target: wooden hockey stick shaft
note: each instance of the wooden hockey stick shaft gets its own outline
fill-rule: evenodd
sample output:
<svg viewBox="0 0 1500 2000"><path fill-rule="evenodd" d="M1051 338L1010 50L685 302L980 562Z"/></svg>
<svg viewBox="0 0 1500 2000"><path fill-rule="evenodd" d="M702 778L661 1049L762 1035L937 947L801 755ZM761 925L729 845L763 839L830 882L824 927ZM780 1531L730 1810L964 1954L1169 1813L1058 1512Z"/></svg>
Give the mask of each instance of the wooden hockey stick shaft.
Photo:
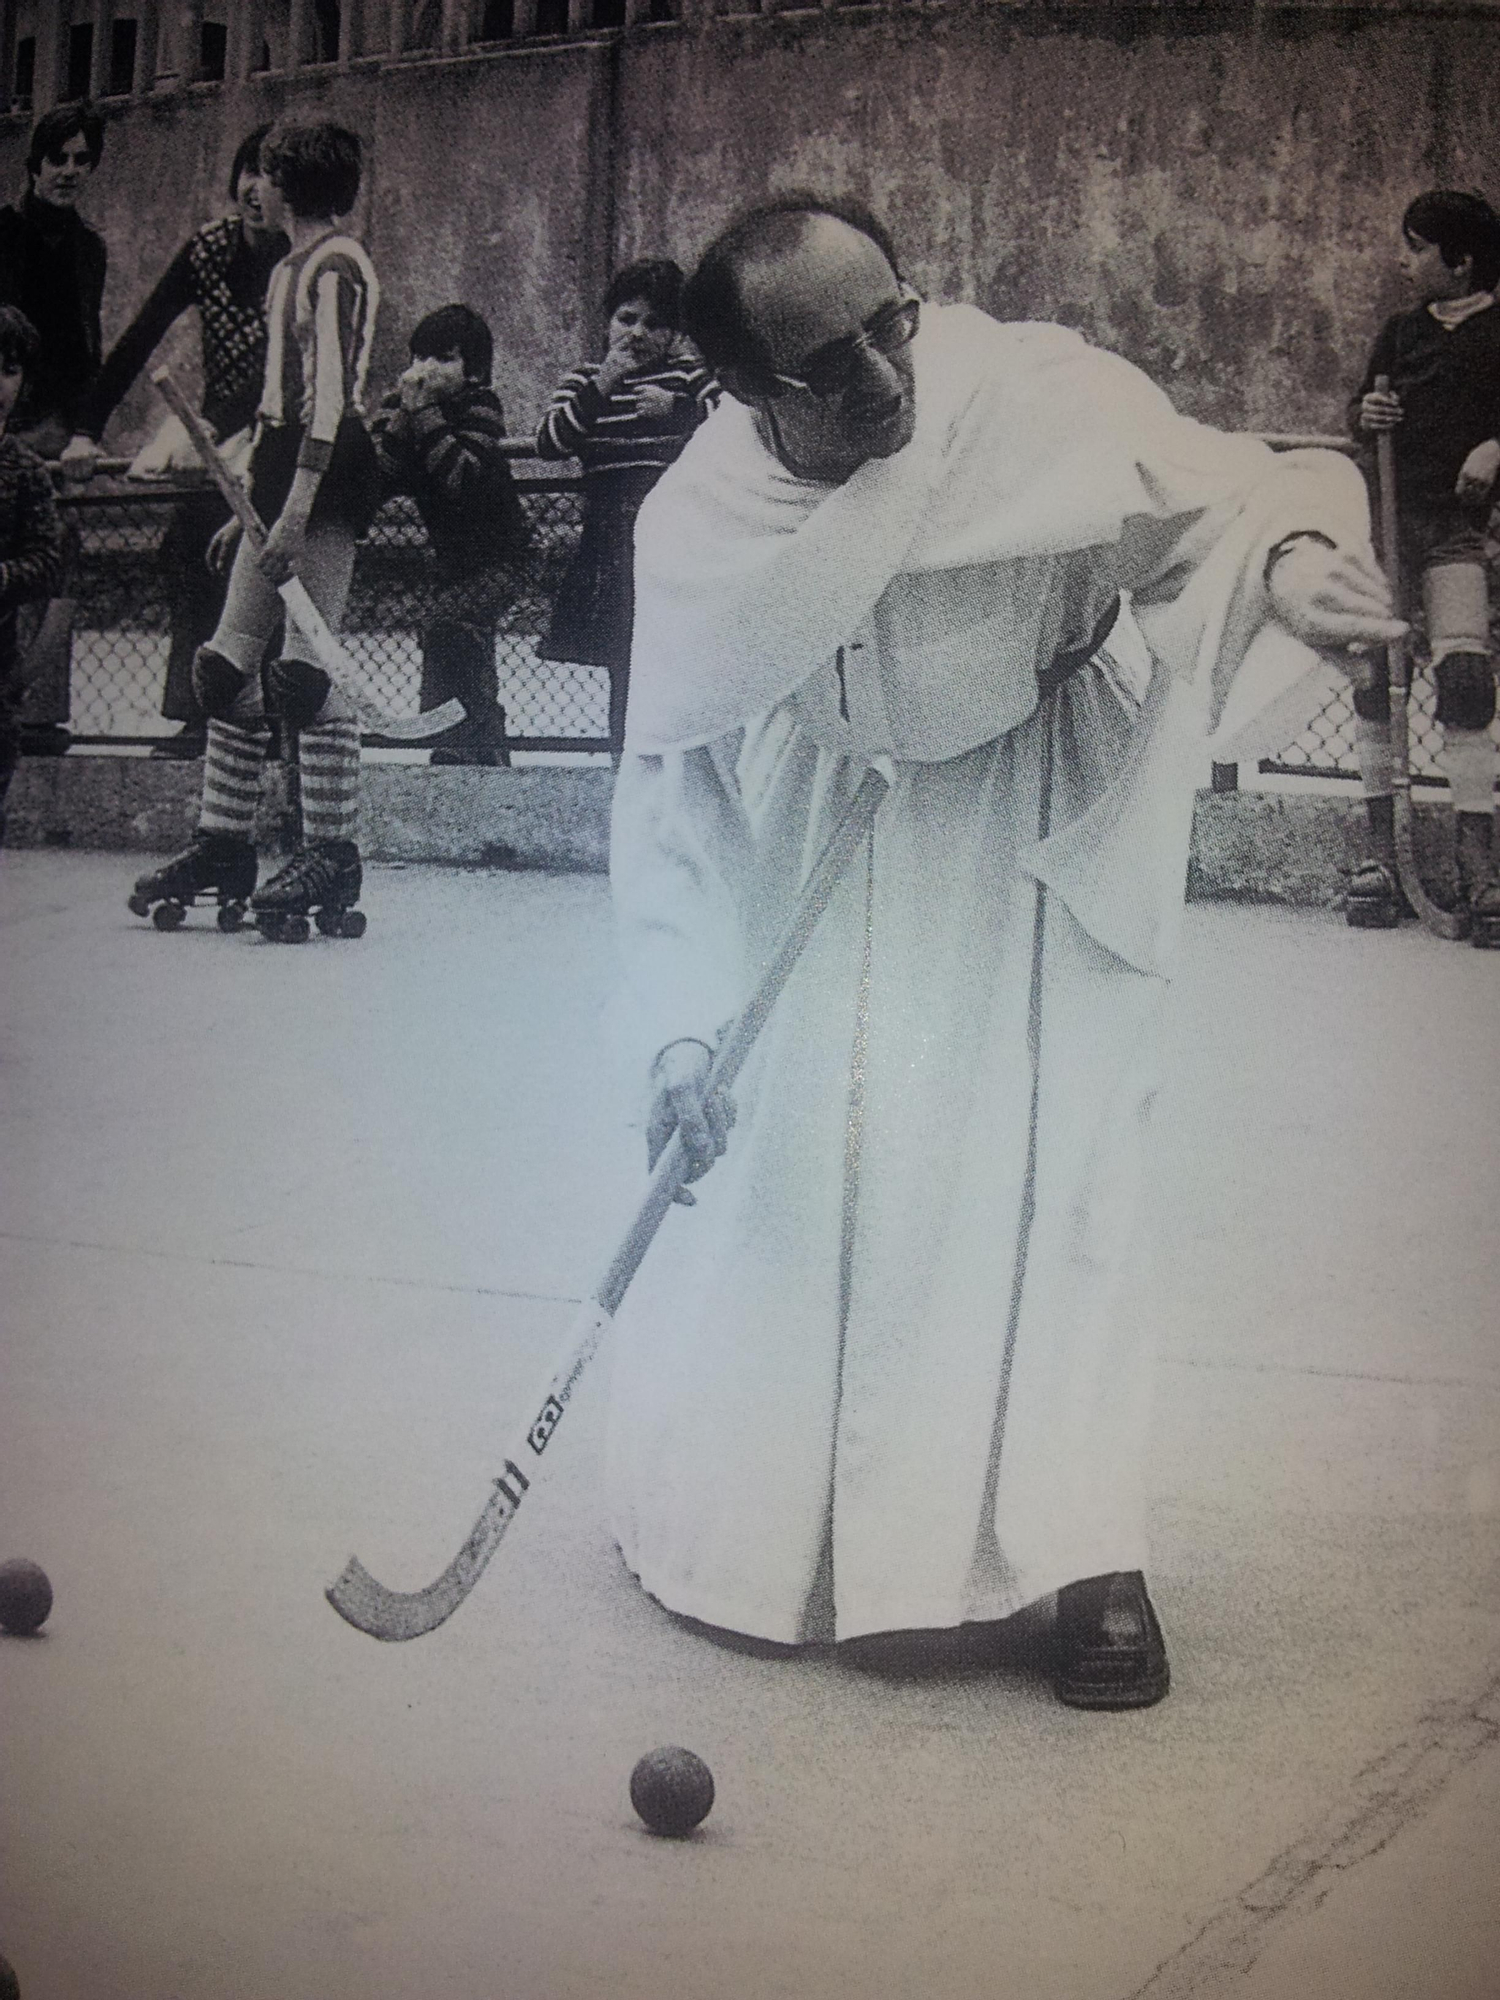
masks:
<svg viewBox="0 0 1500 2000"><path fill-rule="evenodd" d="M490 1497L465 1542L446 1570L428 1588L406 1594L385 1588L353 1557L325 1594L330 1604L349 1623L381 1641L407 1640L433 1630L451 1616L473 1588L538 1474L541 1457L564 1417L574 1391L683 1182L686 1164L679 1136L674 1134L655 1167L643 1202L597 1287L576 1316L558 1361L539 1395L526 1406L527 1420L511 1437ZM867 771L802 891L793 914L752 995L721 1041L710 1071L707 1090L727 1089L734 1081L853 856L863 847L888 785L874 769Z"/></svg>
<svg viewBox="0 0 1500 2000"><path fill-rule="evenodd" d="M277 586L288 613L313 650L318 666L329 676L369 729L397 739L417 741L446 731L464 719L466 711L456 699L413 717L389 715L358 687L352 662L296 573ZM178 387L167 369L152 375L153 385L182 424L219 492L236 517L251 549L259 556L267 544L267 530L244 487L231 471L207 428Z"/></svg>
<svg viewBox="0 0 1500 2000"><path fill-rule="evenodd" d="M1392 766L1394 836L1399 884L1427 930L1451 942L1464 936L1463 922L1434 903L1421 879L1414 848L1410 771L1408 642L1405 636L1386 644ZM1383 560L1398 610L1404 597L1399 540L1398 494L1393 440L1389 430L1376 433L1377 490ZM1380 375L1373 384L1378 391L1389 392L1389 376Z"/></svg>

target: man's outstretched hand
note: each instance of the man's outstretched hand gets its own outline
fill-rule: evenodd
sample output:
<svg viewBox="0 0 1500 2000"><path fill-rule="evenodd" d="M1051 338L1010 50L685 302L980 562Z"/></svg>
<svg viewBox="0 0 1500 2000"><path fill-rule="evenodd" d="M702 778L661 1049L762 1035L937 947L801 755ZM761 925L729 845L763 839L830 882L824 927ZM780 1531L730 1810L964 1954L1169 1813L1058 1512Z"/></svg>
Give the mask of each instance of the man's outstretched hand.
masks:
<svg viewBox="0 0 1500 2000"><path fill-rule="evenodd" d="M1405 635L1409 627L1395 615L1387 579L1372 559L1355 550L1331 549L1312 539L1296 540L1274 563L1268 585L1272 605L1281 623L1304 642L1324 650L1369 646L1393 641Z"/></svg>
<svg viewBox="0 0 1500 2000"><path fill-rule="evenodd" d="M705 1045L685 1040L668 1045L654 1065L658 1086L647 1124L648 1168L654 1168L675 1130L680 1132L688 1166L683 1183L699 1180L726 1150L728 1134L738 1116L734 1100L727 1092L706 1090L712 1060ZM694 1205L695 1198L684 1183L674 1198L684 1205Z"/></svg>

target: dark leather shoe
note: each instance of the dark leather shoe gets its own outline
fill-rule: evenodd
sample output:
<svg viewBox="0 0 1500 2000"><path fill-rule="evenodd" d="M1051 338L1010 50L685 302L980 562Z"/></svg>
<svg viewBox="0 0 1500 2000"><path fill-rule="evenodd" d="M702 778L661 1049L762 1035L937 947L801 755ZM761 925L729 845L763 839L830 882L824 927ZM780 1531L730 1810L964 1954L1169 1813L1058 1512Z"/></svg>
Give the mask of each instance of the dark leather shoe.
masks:
<svg viewBox="0 0 1500 2000"><path fill-rule="evenodd" d="M1163 1636L1141 1572L1109 1574L1070 1584L1058 1592L1055 1693L1064 1704L1094 1710L1123 1710L1152 1706L1166 1696L1171 1682Z"/></svg>

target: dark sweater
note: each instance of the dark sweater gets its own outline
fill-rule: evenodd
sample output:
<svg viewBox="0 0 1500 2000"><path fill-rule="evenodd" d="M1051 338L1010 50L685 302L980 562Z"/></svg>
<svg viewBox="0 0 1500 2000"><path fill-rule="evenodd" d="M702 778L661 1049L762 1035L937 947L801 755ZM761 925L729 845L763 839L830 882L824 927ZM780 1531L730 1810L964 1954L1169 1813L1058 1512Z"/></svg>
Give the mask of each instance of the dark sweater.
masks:
<svg viewBox="0 0 1500 2000"><path fill-rule="evenodd" d="M185 243L123 334L117 339L94 385L81 404L77 428L97 442L115 410L173 323L193 306L199 310L204 365L203 416L221 441L252 423L262 387L267 339L264 307L269 274L288 250L288 238L278 232L252 245L236 217L207 224Z"/></svg>
<svg viewBox="0 0 1500 2000"><path fill-rule="evenodd" d="M40 334L40 352L28 372L26 404L17 421L26 426L55 415L74 428L78 409L98 371L101 351L100 316L108 257L104 240L72 211L39 202L29 193L18 207L0 208L0 302L20 308Z"/></svg>
<svg viewBox="0 0 1500 2000"><path fill-rule="evenodd" d="M402 408L397 391L386 396L370 427L387 489L410 495L416 502L441 569L457 577L514 560L528 545L529 533L508 462L499 449L505 434L502 407L491 388L470 384L458 394L411 413Z"/></svg>
<svg viewBox="0 0 1500 2000"><path fill-rule="evenodd" d="M10 436L0 435L0 694L9 693L15 666L15 611L22 602L46 598L61 580L63 533L51 477L38 457Z"/></svg>
<svg viewBox="0 0 1500 2000"><path fill-rule="evenodd" d="M1379 334L1360 388L1349 405L1350 425L1355 436L1373 452L1370 435L1359 428L1359 405L1382 374L1403 404L1403 420L1392 432L1399 493L1404 506L1453 502L1455 485L1464 460L1476 445L1500 435L1500 305L1475 313L1447 332L1424 306L1392 317Z"/></svg>

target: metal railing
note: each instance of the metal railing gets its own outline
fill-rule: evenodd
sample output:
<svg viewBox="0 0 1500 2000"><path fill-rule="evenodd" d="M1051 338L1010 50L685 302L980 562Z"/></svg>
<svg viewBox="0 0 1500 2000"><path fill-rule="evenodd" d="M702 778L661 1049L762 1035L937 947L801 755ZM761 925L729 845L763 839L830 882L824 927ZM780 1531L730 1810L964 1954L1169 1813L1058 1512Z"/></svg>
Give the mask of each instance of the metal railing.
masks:
<svg viewBox="0 0 1500 2000"><path fill-rule="evenodd" d="M174 565L163 545L177 504L198 486L183 480L149 484L110 479L61 493L60 504L76 531L79 549L68 590L75 603L72 637L70 729L79 743L146 744L172 731L159 713L170 642ZM550 619L553 598L577 543L581 515L580 479L573 473L520 474L515 483L532 530L531 549L511 570L515 596L496 622L495 647L499 691L511 744L520 750L607 750L609 678L602 669L541 660L536 649ZM360 547L342 629L343 642L366 690L389 714L411 715L420 709L421 630L435 603L437 581L422 521L410 500L387 502Z"/></svg>
<svg viewBox="0 0 1500 2000"><path fill-rule="evenodd" d="M144 744L171 731L159 714L170 632L173 573L161 549L174 506L191 486L107 480L61 493L60 503L77 528L81 548L71 593L77 601L72 643L72 732L83 743ZM599 669L543 661L535 649L550 620L552 600L578 540L582 484L575 473L522 471L515 482L532 527L532 550L515 572L516 595L496 630L497 673L511 741L518 750L607 750L609 676ZM410 714L419 708L422 627L436 584L423 526L412 503L398 499L385 505L359 551L343 631L346 649L364 673L368 690L388 712ZM1258 765L1263 774L1357 780L1353 706L1343 689L1316 711L1290 744ZM1441 739L1418 619L1411 711L1413 783L1429 787L1446 784L1436 758ZM1500 657L1500 519L1491 521L1492 629Z"/></svg>

